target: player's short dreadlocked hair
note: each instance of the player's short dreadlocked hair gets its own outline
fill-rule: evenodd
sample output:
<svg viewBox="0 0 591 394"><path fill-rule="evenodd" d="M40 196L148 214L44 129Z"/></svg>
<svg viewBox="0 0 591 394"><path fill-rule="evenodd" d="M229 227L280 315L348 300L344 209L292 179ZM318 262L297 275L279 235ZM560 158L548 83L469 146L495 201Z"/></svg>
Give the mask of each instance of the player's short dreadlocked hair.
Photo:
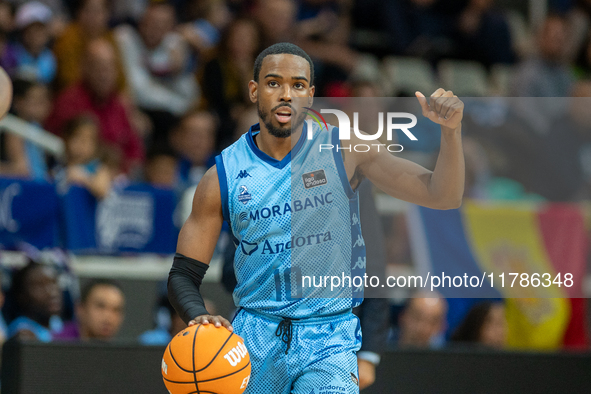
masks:
<svg viewBox="0 0 591 394"><path fill-rule="evenodd" d="M282 42L270 46L261 52L258 56L255 61L254 68L254 81L259 82L259 76L264 58L269 55L286 54L290 54L298 56L304 58L309 63L310 69L310 85L312 86L314 82L314 67L311 59L306 52L296 45L291 43L286 42Z"/></svg>

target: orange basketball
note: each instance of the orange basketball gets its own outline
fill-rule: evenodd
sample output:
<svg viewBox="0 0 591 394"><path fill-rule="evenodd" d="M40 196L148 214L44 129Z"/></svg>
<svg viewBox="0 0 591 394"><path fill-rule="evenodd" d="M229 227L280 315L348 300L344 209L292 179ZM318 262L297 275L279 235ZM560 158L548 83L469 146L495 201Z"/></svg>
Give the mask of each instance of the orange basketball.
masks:
<svg viewBox="0 0 591 394"><path fill-rule="evenodd" d="M251 367L249 354L242 338L223 327L216 328L213 324L203 325L199 324L190 327L177 334L168 345L163 356L161 368L165 386L171 394L185 394L203 392L219 394L240 394L245 390L250 378Z"/></svg>

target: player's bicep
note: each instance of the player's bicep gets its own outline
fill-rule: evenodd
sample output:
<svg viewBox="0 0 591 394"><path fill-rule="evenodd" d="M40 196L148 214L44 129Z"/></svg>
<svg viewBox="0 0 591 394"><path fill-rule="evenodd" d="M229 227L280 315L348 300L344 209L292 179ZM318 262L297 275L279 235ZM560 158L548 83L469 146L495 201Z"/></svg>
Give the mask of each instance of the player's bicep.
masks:
<svg viewBox="0 0 591 394"><path fill-rule="evenodd" d="M222 212L221 194L216 167L214 166L205 174L196 189L193 201L191 213L180 231L177 247L177 252L193 259L209 264L219 237L223 221Z"/></svg>
<svg viewBox="0 0 591 394"><path fill-rule="evenodd" d="M429 170L413 162L393 155L387 152L381 152L376 154L369 160L364 161L360 166L362 172L372 183L386 193L396 198L413 203L425 206L431 206L431 195L429 191L429 187L432 171Z"/></svg>

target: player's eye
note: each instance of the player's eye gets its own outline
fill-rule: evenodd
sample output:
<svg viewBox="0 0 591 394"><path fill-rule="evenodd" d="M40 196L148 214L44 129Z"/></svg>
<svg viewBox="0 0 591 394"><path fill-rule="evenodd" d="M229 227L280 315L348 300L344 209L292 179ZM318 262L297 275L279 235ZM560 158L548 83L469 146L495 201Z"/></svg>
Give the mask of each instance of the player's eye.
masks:
<svg viewBox="0 0 591 394"><path fill-rule="evenodd" d="M275 81L269 81L268 84L268 86L272 87L276 87L279 86L277 82Z"/></svg>
<svg viewBox="0 0 591 394"><path fill-rule="evenodd" d="M305 87L303 83L297 83L293 86L297 89L303 89Z"/></svg>

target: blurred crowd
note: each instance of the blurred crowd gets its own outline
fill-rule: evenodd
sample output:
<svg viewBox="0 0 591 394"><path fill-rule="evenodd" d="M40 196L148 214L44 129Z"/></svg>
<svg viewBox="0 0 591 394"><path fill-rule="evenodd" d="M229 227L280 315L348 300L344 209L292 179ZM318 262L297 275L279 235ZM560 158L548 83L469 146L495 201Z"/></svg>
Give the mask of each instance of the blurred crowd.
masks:
<svg viewBox="0 0 591 394"><path fill-rule="evenodd" d="M492 0L71 0L0 0L0 64L14 81L12 115L63 138L65 145L64 157L51 157L37 143L8 132L0 132L0 175L55 182L61 188L73 183L85 187L98 199L105 198L116 185L141 182L177 191L180 202L184 192L197 184L218 153L259 121L256 107L248 100L247 84L253 77L254 60L261 50L274 43L288 41L299 45L314 59L317 97L411 97L417 89L443 87L467 96L489 96L481 104L466 105L465 148L467 175L466 196L471 198L576 201L591 197L591 0L554 0L545 19L531 22L518 5L501 7ZM49 266L32 262L14 276L4 313L11 325L7 330L0 318L0 336L19 335L43 340L80 338L109 339L115 336L123 320L125 299L119 283L103 280L90 282L69 300L64 299L57 280L62 275ZM507 343L502 303L486 302L475 306L455 332L444 336L447 305L444 299L416 297L397 315L388 343L439 348L447 339L499 348ZM166 322L141 337L145 343L164 344L184 326L164 298L158 308ZM399 236L387 246L401 263L408 257L400 243L408 243L399 217L392 226ZM438 134L415 149L429 161L438 153ZM504 119L504 128L482 114L481 108ZM51 317L59 314L78 318L71 326ZM515 97L537 98L530 102Z"/></svg>
<svg viewBox="0 0 591 394"><path fill-rule="evenodd" d="M318 97L368 95L384 97L413 95L415 89L444 87L464 96L505 95L515 97L587 97L591 95L591 1L554 0L545 21L529 21L519 8L498 7L493 0L370 0L366 1L344 0L138 0L119 2L104 0L1 0L0 5L0 64L14 80L13 114L64 139L66 148L63 157L50 157L33 142L10 133L1 133L0 166L1 175L85 185L98 199L104 197L118 180L137 181L182 191L196 184L212 162L212 157L256 123L257 113L247 95L247 84L252 78L254 60L261 49L282 40L300 45L314 59ZM564 115L555 104L521 110L520 137L502 135L492 142L480 135L466 149L477 150L483 145L512 145L514 151L531 153L530 168L556 142L550 126ZM511 176L529 191L550 199L568 200L584 195L571 184L565 191L552 194L526 170ZM496 161L498 150L484 153L492 162L489 172L502 174L517 166L511 151L503 151L504 159ZM589 136L574 131L560 154L576 158ZM578 163L569 163L583 178L586 169ZM589 118L582 115L574 119L588 126ZM558 174L556 178L565 182L582 180L565 178Z"/></svg>

